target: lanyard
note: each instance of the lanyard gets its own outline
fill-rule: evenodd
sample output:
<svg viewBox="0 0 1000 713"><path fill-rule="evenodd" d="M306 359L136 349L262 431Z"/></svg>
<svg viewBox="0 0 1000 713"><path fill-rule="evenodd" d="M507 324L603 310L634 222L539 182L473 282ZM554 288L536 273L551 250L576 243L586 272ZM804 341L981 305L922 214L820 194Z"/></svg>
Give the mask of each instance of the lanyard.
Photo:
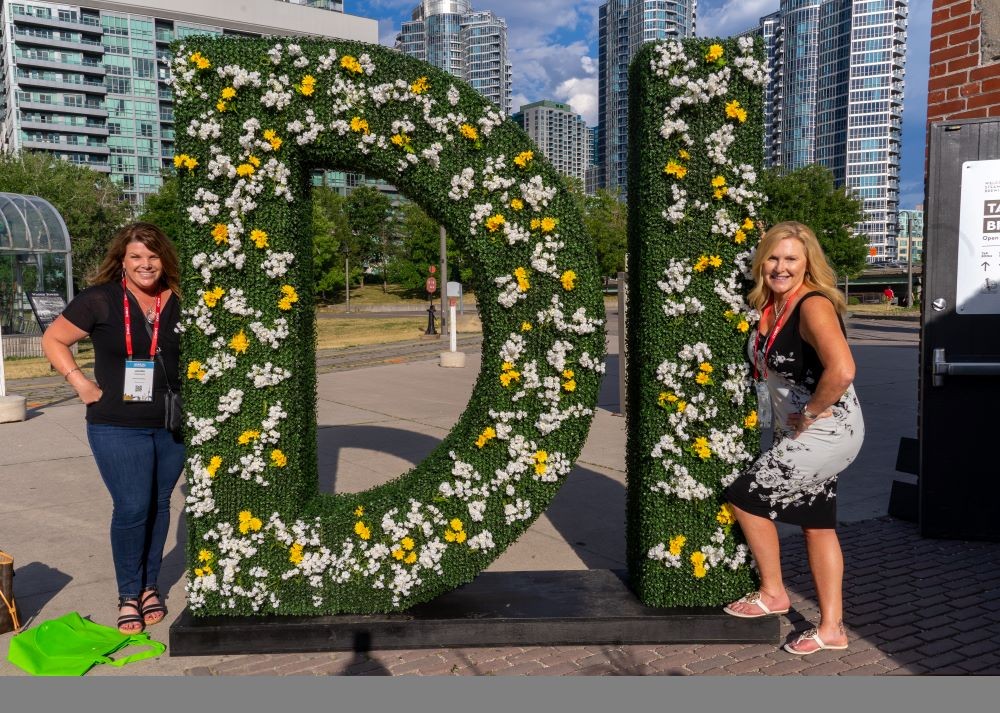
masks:
<svg viewBox="0 0 1000 713"><path fill-rule="evenodd" d="M125 339L128 358L131 362L133 353L131 330L130 307L127 284L124 277L122 281L123 289L123 296ZM160 324L161 300L160 294L158 294L155 303L155 316L151 340L150 357L154 357L157 351L158 335Z"/></svg>
<svg viewBox="0 0 1000 713"><path fill-rule="evenodd" d="M762 370L764 379L767 379L767 356L773 345L777 335L780 330L788 319L790 303L798 292L797 288L788 298L786 302L786 306L781 315L783 319L780 321L776 320L772 327L765 344ZM758 364L760 336L759 329L756 333L754 347L754 380L758 380L760 371ZM766 307L763 314L762 319L767 315L769 309L773 311L774 307L773 299L771 304Z"/></svg>

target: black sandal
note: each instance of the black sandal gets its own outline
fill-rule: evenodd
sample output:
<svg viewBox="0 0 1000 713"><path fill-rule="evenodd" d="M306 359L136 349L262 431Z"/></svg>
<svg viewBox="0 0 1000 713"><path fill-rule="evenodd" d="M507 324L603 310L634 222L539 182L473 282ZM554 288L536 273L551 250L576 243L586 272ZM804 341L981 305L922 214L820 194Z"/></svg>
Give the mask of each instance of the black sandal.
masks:
<svg viewBox="0 0 1000 713"><path fill-rule="evenodd" d="M157 586L151 586L143 589L140 598L140 613L146 626L151 626L163 620L167 614L167 610L163 603L159 592ZM150 605L146 603L155 598L156 602ZM154 615L153 621L149 620L150 615Z"/></svg>
<svg viewBox="0 0 1000 713"><path fill-rule="evenodd" d="M141 613L141 606L139 600L134 597L119 597L118 603L119 611L119 616L117 622L117 627L120 633L127 635L137 634L143 631L145 623ZM133 609L135 613L121 613L122 607L129 607ZM139 624L138 629L123 629L124 626L132 625Z"/></svg>

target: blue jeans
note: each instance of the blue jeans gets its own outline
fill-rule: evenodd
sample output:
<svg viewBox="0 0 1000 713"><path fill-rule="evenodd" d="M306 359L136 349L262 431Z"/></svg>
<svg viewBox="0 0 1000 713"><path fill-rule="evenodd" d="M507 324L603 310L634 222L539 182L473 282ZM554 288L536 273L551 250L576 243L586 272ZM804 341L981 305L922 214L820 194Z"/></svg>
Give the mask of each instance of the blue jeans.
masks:
<svg viewBox="0 0 1000 713"><path fill-rule="evenodd" d="M169 504L172 492L183 468L185 453L184 444L163 428L139 428L87 423L88 439L102 478L112 497L113 507L110 535L119 596L132 598L138 596L143 589L157 584L170 517Z"/></svg>

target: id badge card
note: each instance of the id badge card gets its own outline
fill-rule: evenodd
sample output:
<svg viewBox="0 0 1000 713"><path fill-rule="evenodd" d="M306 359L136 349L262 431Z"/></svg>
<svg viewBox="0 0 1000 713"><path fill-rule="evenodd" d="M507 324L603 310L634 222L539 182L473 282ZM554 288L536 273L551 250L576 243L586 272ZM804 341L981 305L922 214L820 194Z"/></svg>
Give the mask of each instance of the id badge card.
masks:
<svg viewBox="0 0 1000 713"><path fill-rule="evenodd" d="M758 405L757 408L758 420L758 424L761 429L771 428L773 425L773 417L770 393L766 381L759 380L755 382L755 387Z"/></svg>
<svg viewBox="0 0 1000 713"><path fill-rule="evenodd" d="M125 365L125 374L123 400L127 402L149 402L153 400L154 371L155 361L126 360Z"/></svg>

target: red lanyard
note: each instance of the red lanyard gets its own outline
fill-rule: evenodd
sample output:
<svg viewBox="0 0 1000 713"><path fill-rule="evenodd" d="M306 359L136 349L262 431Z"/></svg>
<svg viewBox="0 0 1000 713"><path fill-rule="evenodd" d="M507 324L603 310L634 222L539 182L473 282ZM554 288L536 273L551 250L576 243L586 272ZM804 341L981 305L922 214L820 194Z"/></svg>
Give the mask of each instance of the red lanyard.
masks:
<svg viewBox="0 0 1000 713"><path fill-rule="evenodd" d="M123 289L124 325L125 329L125 339L128 359L132 360L133 352L131 330L130 307L127 284L125 277L122 281ZM150 352L150 358L154 357L156 353L158 340L158 334L160 323L161 297L158 293L155 303L155 315L152 333Z"/></svg>
<svg viewBox="0 0 1000 713"><path fill-rule="evenodd" d="M797 289L786 299L786 306L781 315L784 319L775 323L772 327L765 345L764 352L763 375L766 380L767 377L767 356L773 345L777 335L780 330L784 325L790 312L788 311L791 302L799 290ZM757 380L759 375L758 361L760 337L760 333L758 329L756 333L754 347L754 380ZM767 314L769 309L774 310L772 299L772 303L766 307L762 316L762 320Z"/></svg>

